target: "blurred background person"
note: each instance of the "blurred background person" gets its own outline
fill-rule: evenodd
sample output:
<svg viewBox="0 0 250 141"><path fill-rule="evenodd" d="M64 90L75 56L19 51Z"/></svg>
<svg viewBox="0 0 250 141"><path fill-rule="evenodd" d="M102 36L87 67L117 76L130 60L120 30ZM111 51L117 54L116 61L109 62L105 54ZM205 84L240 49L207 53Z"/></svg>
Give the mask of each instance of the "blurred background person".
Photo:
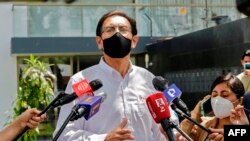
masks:
<svg viewBox="0 0 250 141"><path fill-rule="evenodd" d="M242 81L245 91L246 92L250 91L250 49L246 49L248 50L245 50L241 58L241 64L243 67L243 72L242 72L236 76Z"/></svg>
<svg viewBox="0 0 250 141"><path fill-rule="evenodd" d="M250 120L250 91L248 92L246 92L244 96L243 101L244 109L248 119L249 122Z"/></svg>

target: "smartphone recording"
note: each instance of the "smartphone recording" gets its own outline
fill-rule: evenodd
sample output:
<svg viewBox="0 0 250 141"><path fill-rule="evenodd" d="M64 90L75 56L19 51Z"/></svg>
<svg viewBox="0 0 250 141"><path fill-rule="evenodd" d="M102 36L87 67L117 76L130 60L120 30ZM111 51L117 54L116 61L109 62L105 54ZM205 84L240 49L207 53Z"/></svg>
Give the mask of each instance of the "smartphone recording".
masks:
<svg viewBox="0 0 250 141"><path fill-rule="evenodd" d="M202 116L214 116L214 115L211 104L211 98L210 98L205 101L201 103L201 112Z"/></svg>

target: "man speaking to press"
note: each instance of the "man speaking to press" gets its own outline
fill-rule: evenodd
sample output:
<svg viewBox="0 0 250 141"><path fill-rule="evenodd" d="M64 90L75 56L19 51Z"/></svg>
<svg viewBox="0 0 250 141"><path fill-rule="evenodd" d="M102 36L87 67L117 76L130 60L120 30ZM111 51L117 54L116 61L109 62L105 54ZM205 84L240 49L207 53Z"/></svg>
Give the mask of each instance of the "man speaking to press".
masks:
<svg viewBox="0 0 250 141"><path fill-rule="evenodd" d="M124 13L119 11L111 11L111 12L104 14L98 22L96 30L96 42L98 47L103 54L100 60L99 64L92 66L81 71L72 76L66 88L66 93L73 93L72 85L82 79L86 79L90 81L96 79L100 79L104 85L96 93L102 91L107 94L107 99L100 105L100 109L94 116L87 120L83 118L68 123L58 140L63 141L79 140L80 141L121 141L125 140L142 141L167 141L160 131L159 124L155 123L148 110L145 99L148 96L156 91L152 83L152 81L155 76L146 69L133 65L130 56L131 50L135 48L139 40L139 38L137 34L136 21L128 16ZM69 104L62 106L54 136L62 125L72 108L78 101L76 100ZM178 122L178 119L176 115L171 113L171 120Z"/></svg>

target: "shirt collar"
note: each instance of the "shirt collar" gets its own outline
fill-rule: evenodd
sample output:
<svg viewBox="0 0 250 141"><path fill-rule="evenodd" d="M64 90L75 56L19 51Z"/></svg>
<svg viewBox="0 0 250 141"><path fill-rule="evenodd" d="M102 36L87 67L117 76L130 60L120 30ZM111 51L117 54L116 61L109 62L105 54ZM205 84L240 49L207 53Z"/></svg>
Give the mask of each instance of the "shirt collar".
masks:
<svg viewBox="0 0 250 141"><path fill-rule="evenodd" d="M112 74L112 72L116 71L111 67L104 61L103 57L102 56L99 63L99 65L101 68L102 69L107 72L111 74ZM128 71L129 72L127 73L132 72L133 68L134 70L134 66L131 61L130 59L130 66Z"/></svg>

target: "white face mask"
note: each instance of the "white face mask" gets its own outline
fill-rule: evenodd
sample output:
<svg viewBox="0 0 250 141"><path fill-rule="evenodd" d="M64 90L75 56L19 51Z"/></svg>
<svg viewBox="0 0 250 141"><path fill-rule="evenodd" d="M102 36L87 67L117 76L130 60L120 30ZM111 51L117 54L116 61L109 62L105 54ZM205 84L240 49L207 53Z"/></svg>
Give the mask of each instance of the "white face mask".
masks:
<svg viewBox="0 0 250 141"><path fill-rule="evenodd" d="M213 111L213 112L215 116L216 117L221 119L229 116L231 111L231 109L235 108L234 107L232 102L226 99L219 96L215 96L217 97L212 97L211 99L211 103Z"/></svg>

